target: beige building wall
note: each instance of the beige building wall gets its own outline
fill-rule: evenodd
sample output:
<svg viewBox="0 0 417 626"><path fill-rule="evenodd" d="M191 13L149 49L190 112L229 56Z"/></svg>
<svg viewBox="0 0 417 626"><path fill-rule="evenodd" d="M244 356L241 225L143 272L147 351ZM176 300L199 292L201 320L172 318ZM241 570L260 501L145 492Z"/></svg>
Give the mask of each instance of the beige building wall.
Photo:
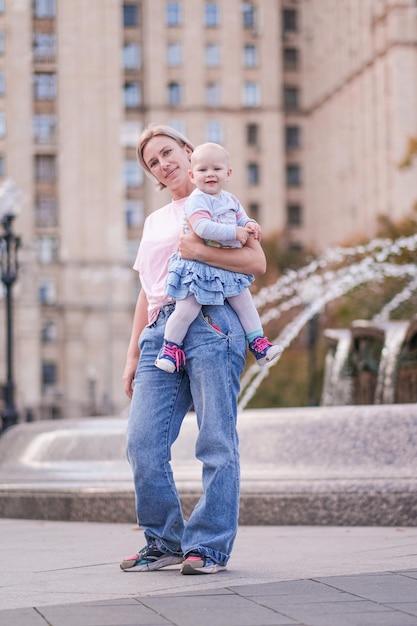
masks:
<svg viewBox="0 0 417 626"><path fill-rule="evenodd" d="M8 3L7 11L0 14L0 28L4 33L4 52L0 59L0 68L3 73L5 89L0 104L0 110L5 114L5 134L0 140L0 151L4 159L4 176L12 176L21 192L18 216L15 223L15 229L21 237L23 247L19 253L20 267L19 280L13 289L16 295L14 310L14 369L16 377L16 394L19 405L35 406L39 403L40 359L40 340L38 330L40 326L40 313L37 301L36 256L29 242L33 242L33 216L32 207L33 185L32 118L32 89L31 44L32 28L30 8L30 0L23 0L17 3ZM5 359L6 349L4 313L3 301L0 301L0 329L3 349L1 349L0 372L4 372L0 379L5 381ZM30 367L21 365L30 361Z"/></svg>
<svg viewBox="0 0 417 626"><path fill-rule="evenodd" d="M321 0L314 3L304 2L305 35L304 104L307 121L305 153L306 184L305 188L306 208L303 240L310 247L319 251L329 244L342 243L376 233L378 216L385 216L395 221L410 213L417 198L417 163L409 170L399 170L399 164L405 155L409 138L417 134L417 8L411 0L396 2L341 0L337 3Z"/></svg>
<svg viewBox="0 0 417 626"><path fill-rule="evenodd" d="M123 207L123 165L120 139L123 116L121 93L122 74L121 57L121 10L119 1L91 0L88 12L84 11L85 4L82 0L62 1L58 4L57 19L59 96L57 101L59 126L58 189L60 220L60 268L58 301L62 311L60 318L63 349L60 358L63 382L64 412L95 410L112 407L117 411L127 404L122 392L121 379L130 328L134 275L127 266L126 241Z"/></svg>
<svg viewBox="0 0 417 626"><path fill-rule="evenodd" d="M4 176L13 178L22 192L21 211L15 222L15 232L22 237L19 279L14 288L15 392L17 405L23 418L28 408L38 417L72 416L123 411L128 404L121 382L138 281L128 257L124 208L123 153L121 131L124 116L122 98L123 71L121 59L122 35L121 4L119 0L92 0L86 13L84 2L77 0L58 0L54 18L35 19L31 0L5 3L5 10L0 15L0 26L5 38L4 54L0 56L0 69L5 75L5 94L0 106L6 115L6 134L0 141L0 151L5 163ZM34 74L56 75L57 84L56 97L46 100L35 98ZM34 113L56 116L56 131L45 138L35 139L32 127ZM37 198L43 195L55 197L57 203L56 222L38 222ZM36 53L32 46L34 33L55 34L55 51L49 56ZM55 160L55 176L40 178L35 162L40 156ZM50 258L39 253L40 238L55 241L57 250ZM0 312L2 358L5 353L4 313L2 305ZM45 380L45 367L55 368L53 379ZM40 298L39 289L45 285L51 287L46 298ZM0 381L5 380L5 361L0 359Z"/></svg>

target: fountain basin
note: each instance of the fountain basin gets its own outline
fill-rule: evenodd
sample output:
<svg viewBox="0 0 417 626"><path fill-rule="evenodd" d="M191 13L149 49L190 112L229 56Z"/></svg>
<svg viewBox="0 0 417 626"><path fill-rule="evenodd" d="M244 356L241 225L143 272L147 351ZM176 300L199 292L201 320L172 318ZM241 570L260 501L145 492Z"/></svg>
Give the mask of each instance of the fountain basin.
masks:
<svg viewBox="0 0 417 626"><path fill-rule="evenodd" d="M414 525L417 516L417 404L392 404L304 408L245 410L239 416L242 481L240 524ZM117 522L135 522L133 485L125 453L126 420L121 418L83 418L22 424L9 429L0 439L0 517ZM194 459L194 444L196 433L195 415L189 414L185 419L181 434L173 449L173 468L185 515L189 514L200 494L200 463Z"/></svg>

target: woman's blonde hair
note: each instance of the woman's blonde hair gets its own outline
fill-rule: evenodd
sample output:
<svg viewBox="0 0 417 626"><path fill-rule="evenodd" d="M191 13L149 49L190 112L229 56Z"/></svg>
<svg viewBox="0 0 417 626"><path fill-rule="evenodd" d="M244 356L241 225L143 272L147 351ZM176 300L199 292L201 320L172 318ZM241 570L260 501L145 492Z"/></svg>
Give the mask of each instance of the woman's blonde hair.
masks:
<svg viewBox="0 0 417 626"><path fill-rule="evenodd" d="M156 179L149 169L143 157L143 152L150 139L156 136L166 136L176 141L181 147L188 146L193 151L195 146L181 133L172 127L161 124L150 123L143 131L139 139L137 149L137 156L139 164L144 170L148 174L154 179ZM161 190L167 186L157 180L157 189Z"/></svg>

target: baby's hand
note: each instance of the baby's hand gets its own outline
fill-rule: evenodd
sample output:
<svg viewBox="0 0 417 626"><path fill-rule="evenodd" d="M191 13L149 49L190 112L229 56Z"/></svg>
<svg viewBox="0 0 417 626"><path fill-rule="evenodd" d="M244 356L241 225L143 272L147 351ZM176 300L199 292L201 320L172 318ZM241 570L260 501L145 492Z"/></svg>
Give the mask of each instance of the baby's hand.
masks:
<svg viewBox="0 0 417 626"><path fill-rule="evenodd" d="M249 234L245 227L236 226L236 238L242 245L242 246L246 244L247 240L248 240Z"/></svg>
<svg viewBox="0 0 417 626"><path fill-rule="evenodd" d="M248 233L253 234L255 240L260 241L261 237L261 228L260 226L257 222L251 221L246 224L245 229Z"/></svg>

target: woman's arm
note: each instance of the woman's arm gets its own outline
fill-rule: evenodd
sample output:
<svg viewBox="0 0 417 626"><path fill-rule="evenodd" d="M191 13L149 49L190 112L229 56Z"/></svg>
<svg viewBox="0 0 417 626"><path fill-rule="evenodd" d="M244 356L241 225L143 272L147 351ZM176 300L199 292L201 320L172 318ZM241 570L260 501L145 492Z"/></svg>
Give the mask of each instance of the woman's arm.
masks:
<svg viewBox="0 0 417 626"><path fill-rule="evenodd" d="M182 258L195 260L204 263L230 271L250 274L264 274L266 270L266 259L263 251L258 241L251 235L248 239L246 245L241 248L217 248L205 245L202 239L198 237L195 233L191 232L190 234L183 234L180 239L179 246L179 253Z"/></svg>
<svg viewBox="0 0 417 626"><path fill-rule="evenodd" d="M147 310L148 306L146 295L143 289L140 290L135 310L130 340L127 352L126 362L124 372L122 377L125 393L130 399L132 396L132 385L138 363L140 350L139 352L138 342L141 332L148 322Z"/></svg>

